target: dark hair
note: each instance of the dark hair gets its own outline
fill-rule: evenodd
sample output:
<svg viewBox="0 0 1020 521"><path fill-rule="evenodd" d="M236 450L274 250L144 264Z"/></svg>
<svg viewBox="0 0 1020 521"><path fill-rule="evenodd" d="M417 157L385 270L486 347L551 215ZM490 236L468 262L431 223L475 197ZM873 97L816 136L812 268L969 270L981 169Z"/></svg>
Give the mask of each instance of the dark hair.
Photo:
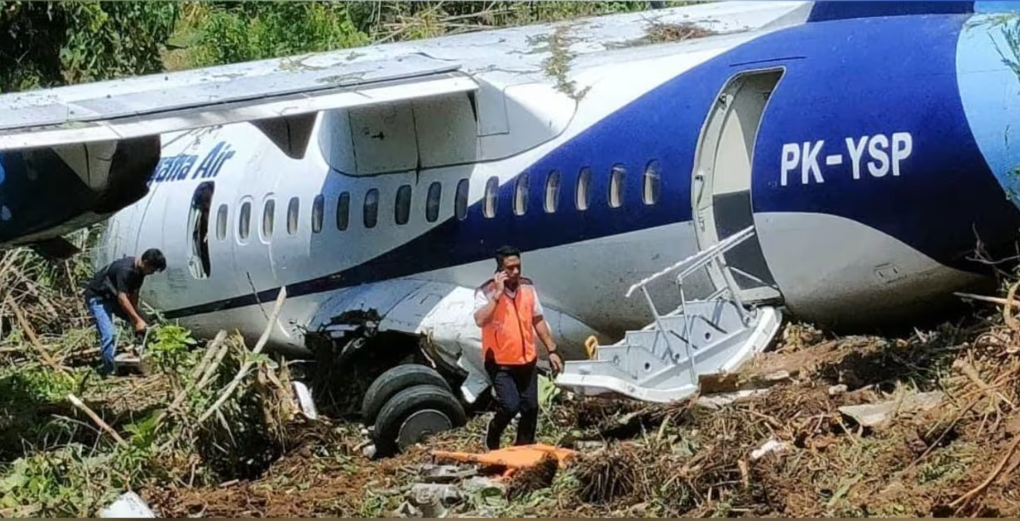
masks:
<svg viewBox="0 0 1020 521"><path fill-rule="evenodd" d="M142 255L142 262L160 272L164 271L166 268L166 260L164 254L159 249L151 248L145 251Z"/></svg>
<svg viewBox="0 0 1020 521"><path fill-rule="evenodd" d="M495 258L498 267L502 267L505 258L514 256L518 257L522 256L520 250L512 246L507 245L501 247L496 251Z"/></svg>

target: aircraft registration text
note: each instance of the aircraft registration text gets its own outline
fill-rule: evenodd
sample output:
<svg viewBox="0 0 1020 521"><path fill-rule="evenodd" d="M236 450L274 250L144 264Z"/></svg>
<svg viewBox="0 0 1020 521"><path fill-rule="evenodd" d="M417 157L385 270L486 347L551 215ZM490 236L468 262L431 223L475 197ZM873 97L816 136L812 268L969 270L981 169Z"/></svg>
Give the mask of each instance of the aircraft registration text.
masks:
<svg viewBox="0 0 1020 521"><path fill-rule="evenodd" d="M901 162L910 157L912 150L912 135L908 132L897 132L889 136L882 134L867 136L845 138L846 153L821 154L826 140L798 143L785 143L782 148L782 155L780 185L787 186L792 172L796 173L799 167L801 184L824 183L822 164L828 167L843 165L845 159L852 166L852 178L856 181L865 177L864 171L873 178L881 178L888 175L899 176L901 171Z"/></svg>

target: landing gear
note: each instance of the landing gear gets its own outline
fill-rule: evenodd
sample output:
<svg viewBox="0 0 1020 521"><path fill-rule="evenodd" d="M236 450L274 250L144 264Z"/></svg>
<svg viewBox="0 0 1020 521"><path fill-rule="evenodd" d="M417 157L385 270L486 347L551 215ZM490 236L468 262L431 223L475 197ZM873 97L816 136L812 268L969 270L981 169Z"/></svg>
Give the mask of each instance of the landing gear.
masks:
<svg viewBox="0 0 1020 521"><path fill-rule="evenodd" d="M366 425L373 425L384 405L396 394L403 389L417 385L428 384L440 387L452 393L450 386L437 371L425 365L412 363L396 366L386 371L376 378L365 393L362 405L362 419Z"/></svg>
<svg viewBox="0 0 1020 521"><path fill-rule="evenodd" d="M466 422L466 414L463 407L454 395L448 383L432 368L418 364L407 364L391 368L377 378L367 391L363 400L362 411L363 421L370 426L377 456L388 456L403 451L433 434L463 426Z"/></svg>

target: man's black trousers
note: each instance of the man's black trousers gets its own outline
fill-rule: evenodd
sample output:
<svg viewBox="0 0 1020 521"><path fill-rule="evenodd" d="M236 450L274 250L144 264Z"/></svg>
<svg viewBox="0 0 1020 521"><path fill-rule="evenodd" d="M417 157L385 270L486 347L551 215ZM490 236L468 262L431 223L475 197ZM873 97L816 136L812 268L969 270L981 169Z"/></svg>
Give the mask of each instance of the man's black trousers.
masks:
<svg viewBox="0 0 1020 521"><path fill-rule="evenodd" d="M521 417L518 426L515 446L535 443L538 414L538 397L537 364L533 362L529 364L514 366L490 366L489 373L492 378L497 404L497 412L488 425L486 433L486 445L489 450L495 450L499 448L501 436L514 417L520 412Z"/></svg>

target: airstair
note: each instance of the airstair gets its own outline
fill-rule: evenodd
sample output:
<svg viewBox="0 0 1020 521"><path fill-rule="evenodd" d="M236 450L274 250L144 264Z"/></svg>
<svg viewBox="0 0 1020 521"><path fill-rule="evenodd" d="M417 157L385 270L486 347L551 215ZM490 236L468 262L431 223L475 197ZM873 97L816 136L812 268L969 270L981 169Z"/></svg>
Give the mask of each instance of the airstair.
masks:
<svg viewBox="0 0 1020 521"><path fill-rule="evenodd" d="M628 331L623 339L616 344L601 346L592 338L587 345L589 360L565 361L563 372L555 380L557 386L585 396L591 396L616 393L639 400L662 403L685 399L698 391L700 375L733 371L756 354L764 350L778 331L782 320L781 312L774 307L749 305L741 300L740 291L725 264L724 253L753 236L755 232L753 225L696 254L632 285L625 296L629 298L638 288L643 292L655 320L642 330ZM660 315L646 288L654 280L677 271L676 282L679 287L681 303L674 311ZM725 282L722 288L702 300L685 300L684 280L701 269L712 266L716 268Z"/></svg>

